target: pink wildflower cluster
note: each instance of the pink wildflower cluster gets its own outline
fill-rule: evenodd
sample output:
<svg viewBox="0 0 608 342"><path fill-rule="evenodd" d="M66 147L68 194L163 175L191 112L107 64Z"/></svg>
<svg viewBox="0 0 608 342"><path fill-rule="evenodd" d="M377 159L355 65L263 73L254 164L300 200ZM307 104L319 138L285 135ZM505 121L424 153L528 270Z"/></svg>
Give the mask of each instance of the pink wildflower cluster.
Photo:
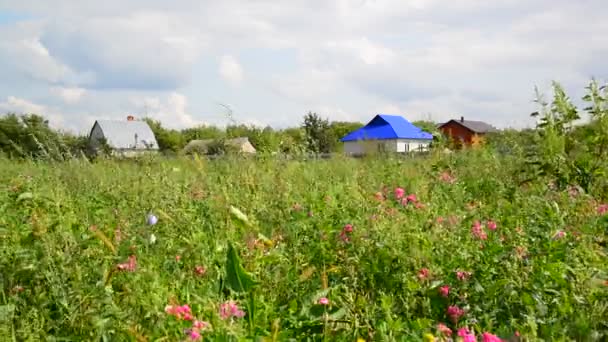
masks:
<svg viewBox="0 0 608 342"><path fill-rule="evenodd" d="M553 236L553 239L560 239L565 237L566 236L566 232L562 230L557 231Z"/></svg>
<svg viewBox="0 0 608 342"><path fill-rule="evenodd" d="M241 318L245 316L245 312L240 309L239 308L237 304L233 301L229 301L220 305L220 318L224 320L233 317Z"/></svg>
<svg viewBox="0 0 608 342"><path fill-rule="evenodd" d="M449 296L450 290L450 286L448 285L444 285L439 288L439 292L441 296L447 298Z"/></svg>
<svg viewBox="0 0 608 342"><path fill-rule="evenodd" d="M472 274L471 272L463 271L456 271L456 275L458 280L463 281L468 280Z"/></svg>
<svg viewBox="0 0 608 342"><path fill-rule="evenodd" d="M183 305L169 305L165 307L165 311L168 315L175 316L179 320L192 321L192 327L186 331L186 333L190 339L195 341L200 339L202 337L201 332L209 328L210 324L207 322L195 319L192 314L191 309L187 303Z"/></svg>
<svg viewBox="0 0 608 342"><path fill-rule="evenodd" d="M440 180L446 183L451 184L455 183L456 179L454 176L452 176L450 172L446 171L445 171L439 176Z"/></svg>
<svg viewBox="0 0 608 342"><path fill-rule="evenodd" d="M187 333L191 340L195 341L199 340L202 336L201 331L208 329L211 325L207 322L197 320L193 322L192 328L187 331Z"/></svg>
<svg viewBox="0 0 608 342"><path fill-rule="evenodd" d="M394 191L395 198L398 199L402 199L405 195L405 190L403 188L397 187Z"/></svg>
<svg viewBox="0 0 608 342"><path fill-rule="evenodd" d="M484 332L482 336L483 342L500 342L503 340L498 337L497 336L487 332Z"/></svg>
<svg viewBox="0 0 608 342"><path fill-rule="evenodd" d="M188 304L185 304L180 306L178 305L169 305L165 307L165 312L169 315L175 316L178 319L189 321L193 321L193 317L191 313L191 310Z"/></svg>
<svg viewBox="0 0 608 342"><path fill-rule="evenodd" d="M328 298L324 297L323 297L318 300L318 304L323 305L329 305L329 301L330 302Z"/></svg>
<svg viewBox="0 0 608 342"><path fill-rule="evenodd" d="M464 310L456 306L449 306L446 312L454 324L456 324L460 318L461 317L465 314Z"/></svg>
<svg viewBox="0 0 608 342"><path fill-rule="evenodd" d="M452 335L452 330L444 324L443 323L439 323L437 326L437 329L441 334L446 336L449 337Z"/></svg>
<svg viewBox="0 0 608 342"><path fill-rule="evenodd" d="M205 275L207 270L206 269L204 266L198 265L196 265L194 270L197 275L201 276Z"/></svg>
<svg viewBox="0 0 608 342"><path fill-rule="evenodd" d="M597 208L597 214L601 216L607 214L608 212L608 204L605 203L600 205Z"/></svg>
<svg viewBox="0 0 608 342"><path fill-rule="evenodd" d="M347 243L350 242L350 238L349 233L350 235L353 231L353 227L352 224L346 224L343 228L340 234L340 238L341 238L343 242Z"/></svg>
<svg viewBox="0 0 608 342"><path fill-rule="evenodd" d="M429 269L425 268L422 268L418 273L418 278L421 280L425 280L429 278L430 274L430 273Z"/></svg>
<svg viewBox="0 0 608 342"><path fill-rule="evenodd" d="M136 256L134 255L129 256L129 257L127 262L118 264L117 266L118 270L124 271L133 272L136 270L137 265Z"/></svg>
<svg viewBox="0 0 608 342"><path fill-rule="evenodd" d="M475 334L470 332L469 331L467 328L462 328L458 330L458 336L460 336L463 340L463 342L476 342L477 340Z"/></svg>
<svg viewBox="0 0 608 342"><path fill-rule="evenodd" d="M482 240L486 240L487 239L487 235L484 230L480 222L479 221L475 221L472 226L471 231L472 234L477 238Z"/></svg>

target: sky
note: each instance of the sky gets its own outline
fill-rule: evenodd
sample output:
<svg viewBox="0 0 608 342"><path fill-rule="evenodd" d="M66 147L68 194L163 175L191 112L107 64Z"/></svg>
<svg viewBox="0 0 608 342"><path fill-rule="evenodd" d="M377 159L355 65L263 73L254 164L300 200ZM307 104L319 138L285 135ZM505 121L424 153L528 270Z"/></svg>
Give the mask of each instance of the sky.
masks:
<svg viewBox="0 0 608 342"><path fill-rule="evenodd" d="M534 123L529 114L539 108L533 103L535 86L549 96L551 81L560 82L576 103L591 79L608 80L608 37L608 0L295 0L283 1L257 0L103 0L19 0L0 0L0 112L37 113L47 117L53 127L85 134L97 119L126 119L127 115L157 118L168 128L183 128L203 124L227 125L229 111L237 122L281 128L300 125L306 112L313 111L330 120L369 122L378 113L402 115L409 120L430 120L441 122L456 118L485 121L497 127L532 127Z"/></svg>

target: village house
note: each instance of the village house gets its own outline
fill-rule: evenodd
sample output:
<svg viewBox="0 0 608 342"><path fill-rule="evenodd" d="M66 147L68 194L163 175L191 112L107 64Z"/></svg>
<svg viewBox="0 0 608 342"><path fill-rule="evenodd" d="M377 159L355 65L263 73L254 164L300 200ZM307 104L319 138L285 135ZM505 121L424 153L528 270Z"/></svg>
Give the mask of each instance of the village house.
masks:
<svg viewBox="0 0 608 342"><path fill-rule="evenodd" d="M483 142L487 133L497 132L497 129L489 124L481 121L477 121L465 120L463 116L458 120L451 120L445 123L438 125L438 129L446 136L452 140L463 145L470 145Z"/></svg>
<svg viewBox="0 0 608 342"><path fill-rule="evenodd" d="M224 143L226 147L232 151L237 153L250 154L255 154L256 150L247 137L236 137L238 138L226 139ZM185 154L209 154L209 147L217 140L211 139L204 139L202 140L192 140L186 145L182 151Z"/></svg>
<svg viewBox="0 0 608 342"><path fill-rule="evenodd" d="M362 155L375 152L392 152L401 153L425 151L428 150L433 138L432 134L424 131L401 116L395 115L378 114L367 124L361 128L348 134L341 139L344 144L344 153L351 155Z"/></svg>
<svg viewBox="0 0 608 342"><path fill-rule="evenodd" d="M126 121L116 120L97 120L92 127L89 137L89 146L92 151L98 151L103 148L102 143L105 142L110 149L112 155L131 157L146 152L158 152L159 147L154 134L148 124L144 121L137 120L132 116L128 116Z"/></svg>

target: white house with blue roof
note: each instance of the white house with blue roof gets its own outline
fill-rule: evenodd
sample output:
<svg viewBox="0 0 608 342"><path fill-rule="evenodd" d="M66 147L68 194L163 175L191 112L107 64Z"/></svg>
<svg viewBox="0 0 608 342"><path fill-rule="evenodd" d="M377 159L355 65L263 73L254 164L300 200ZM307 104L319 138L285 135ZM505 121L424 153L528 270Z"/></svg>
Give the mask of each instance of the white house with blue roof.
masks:
<svg viewBox="0 0 608 342"><path fill-rule="evenodd" d="M344 144L344 151L346 154L359 155L380 151L401 153L423 151L427 151L433 139L432 134L424 131L411 123L402 116L394 115L378 114L368 123L363 127L348 134L341 139Z"/></svg>

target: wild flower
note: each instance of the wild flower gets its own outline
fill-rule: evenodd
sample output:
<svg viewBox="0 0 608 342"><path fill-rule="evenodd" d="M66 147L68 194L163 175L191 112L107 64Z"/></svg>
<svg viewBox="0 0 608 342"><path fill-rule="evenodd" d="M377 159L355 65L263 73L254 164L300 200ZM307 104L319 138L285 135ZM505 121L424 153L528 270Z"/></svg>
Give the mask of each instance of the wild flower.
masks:
<svg viewBox="0 0 608 342"><path fill-rule="evenodd" d="M463 342L476 342L476 337L472 332L471 334L467 328L460 328L458 331L458 336L460 336L463 340Z"/></svg>
<svg viewBox="0 0 608 342"><path fill-rule="evenodd" d="M378 201L384 201L385 199L385 198L382 192L377 192L374 194L374 198Z"/></svg>
<svg viewBox="0 0 608 342"><path fill-rule="evenodd" d="M136 256L134 255L129 256L129 257L127 262L118 264L117 266L118 270L124 271L133 272L136 270L137 265Z"/></svg>
<svg viewBox="0 0 608 342"><path fill-rule="evenodd" d="M447 309L446 313L455 324L464 314L465 313L464 310L456 306L449 306Z"/></svg>
<svg viewBox="0 0 608 342"><path fill-rule="evenodd" d="M417 202L417 196L415 194L412 194L408 195L406 199L407 199L408 202L413 202L413 203Z"/></svg>
<svg viewBox="0 0 608 342"><path fill-rule="evenodd" d="M343 229L344 231L349 233L353 231L353 226L350 224L346 224Z"/></svg>
<svg viewBox="0 0 608 342"><path fill-rule="evenodd" d="M153 234L150 234L149 240L150 244L155 244L155 243L157 240L156 236L154 235L156 234L151 233Z"/></svg>
<svg viewBox="0 0 608 342"><path fill-rule="evenodd" d="M497 229L497 224L496 222L492 220L488 220L486 223L487 228L493 231Z"/></svg>
<svg viewBox="0 0 608 342"><path fill-rule="evenodd" d="M598 206L597 210L597 214L601 216L606 214L607 212L608 214L608 204L605 203Z"/></svg>
<svg viewBox="0 0 608 342"><path fill-rule="evenodd" d="M418 277L420 280L424 280L428 278L430 274L430 273L429 269L425 268L422 268L418 273Z"/></svg>
<svg viewBox="0 0 608 342"><path fill-rule="evenodd" d="M486 332L484 332L482 336L483 342L500 342L503 340L498 337L490 333Z"/></svg>
<svg viewBox="0 0 608 342"><path fill-rule="evenodd" d="M400 199L404 197L405 193L405 190L402 188L398 187L394 190L394 194L396 199Z"/></svg>
<svg viewBox="0 0 608 342"><path fill-rule="evenodd" d="M449 337L450 336L452 335L452 330L444 324L442 323L438 323L437 326L437 330L442 334Z"/></svg>
<svg viewBox="0 0 608 342"><path fill-rule="evenodd" d="M472 234L476 237L482 240L486 240L487 238L487 234L485 233L481 224L479 221L475 221L472 226L471 231Z"/></svg>
<svg viewBox="0 0 608 342"><path fill-rule="evenodd" d="M448 285L444 285L439 288L439 292L443 298L444 296L446 299L449 295L450 290L450 286Z"/></svg>
<svg viewBox="0 0 608 342"><path fill-rule="evenodd" d="M453 184L456 180L448 171L444 171L440 176L440 180L444 182L449 184Z"/></svg>
<svg viewBox="0 0 608 342"><path fill-rule="evenodd" d="M463 271L456 271L456 275L458 280L463 281L468 280L472 274L471 272Z"/></svg>
<svg viewBox="0 0 608 342"><path fill-rule="evenodd" d="M151 214L148 214L147 217L146 221L148 225L156 225L158 221L158 219L155 215Z"/></svg>
<svg viewBox="0 0 608 342"><path fill-rule="evenodd" d="M441 216L440 216L436 218L436 222L437 224L441 224L443 223L445 219Z"/></svg>
<svg viewBox="0 0 608 342"><path fill-rule="evenodd" d="M340 236L341 240L346 243L350 242L350 239L349 234L353 232L353 228L352 224L346 224L343 228L339 236Z"/></svg>
<svg viewBox="0 0 608 342"><path fill-rule="evenodd" d="M206 268L200 265L196 265L198 266L195 266L195 273L200 276L203 276L206 272Z"/></svg>
<svg viewBox="0 0 608 342"><path fill-rule="evenodd" d="M235 317L240 318L244 317L245 314L244 311L240 310L237 304L233 301L229 301L220 305L220 318L225 320L231 317Z"/></svg>
<svg viewBox="0 0 608 342"><path fill-rule="evenodd" d="M329 305L329 301L330 302L328 298L324 297L323 297L318 300L318 304L323 305Z"/></svg>
<svg viewBox="0 0 608 342"><path fill-rule="evenodd" d="M566 236L566 232L562 231L564 230L560 230L558 231L553 235L553 239L560 239L565 237Z"/></svg>
<svg viewBox="0 0 608 342"><path fill-rule="evenodd" d="M435 342L436 340L436 338L430 333L426 333L425 335L424 333L423 340L426 342Z"/></svg>
<svg viewBox="0 0 608 342"><path fill-rule="evenodd" d="M191 309L188 304L183 304L185 305L167 305L165 308L165 312L170 315L174 316L178 319L190 320L194 319L191 313Z"/></svg>
<svg viewBox="0 0 608 342"><path fill-rule="evenodd" d="M175 258L176 262L179 262L181 260L181 256L180 255L176 255Z"/></svg>
<svg viewBox="0 0 608 342"><path fill-rule="evenodd" d="M200 339L201 337L201 336L200 332L194 329L191 329L188 334L191 340L196 341Z"/></svg>

